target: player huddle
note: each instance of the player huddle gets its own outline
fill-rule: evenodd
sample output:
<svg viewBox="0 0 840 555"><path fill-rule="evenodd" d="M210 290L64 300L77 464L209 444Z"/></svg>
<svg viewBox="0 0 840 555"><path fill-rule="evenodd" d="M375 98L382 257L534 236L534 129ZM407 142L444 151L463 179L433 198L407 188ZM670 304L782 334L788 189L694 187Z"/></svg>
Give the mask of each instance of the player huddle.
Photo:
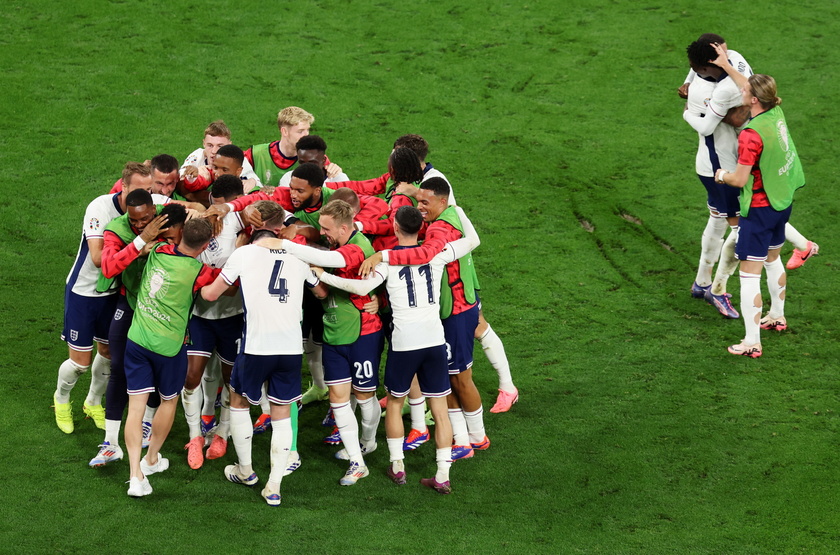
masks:
<svg viewBox="0 0 840 555"><path fill-rule="evenodd" d="M118 437L125 414L124 439L130 466L128 496L139 497L153 493L148 477L168 469L169 461L159 453L173 425L180 397L188 427L187 462L195 470L207 459L225 457L230 439L238 460L223 470L228 481L253 486L260 481L252 465L252 435L271 429L271 469L261 495L270 506L281 504L280 481L302 465L297 445L299 404L329 399L330 411L324 420L334 428L324 442L343 446L334 456L349 463L339 483L348 487L371 473L364 457L377 448L377 427L385 407L385 433L390 462L384 473L398 486L407 483L404 454L431 440L427 419L433 419L437 469L420 483L441 493L451 493L450 470L452 462L489 448L481 398L472 378L473 339L477 338L499 376L499 396L490 412L506 412L518 398L502 343L481 314L478 281L470 252L480 244L475 228L456 202L447 178L426 161L429 145L419 135L404 135L396 140L385 175L363 181L351 181L326 155L326 141L308 133L314 116L293 106L278 113L279 140L242 150L231 143L229 128L219 120L206 127L203 144L180 165L172 155L160 154L144 164L129 162L111 192L94 199L86 209L78 255L66 282L64 339L70 355L60 366L54 400L56 423L67 434L75 429L69 395L80 375L90 370L91 384L82 409L106 435L89 466L101 466L124 458ZM385 398L377 400L380 362L386 343ZM301 372L304 356L314 383L303 393ZM262 413L252 425L250 406L260 404ZM402 416L407 408L412 426L406 436Z"/></svg>
<svg viewBox="0 0 840 555"><path fill-rule="evenodd" d="M724 317L735 319L744 316L745 335L741 343L728 347L729 353L756 358L762 355L760 330L785 331L787 324L784 312L787 276L779 255L785 240L791 241L796 246L786 268L795 270L819 252L819 245L808 240L789 223L795 191L806 185L801 163L781 109L775 80L767 75L755 74L742 55L728 48L722 36L705 33L686 48L691 69L678 94L687 100L682 118L700 135L695 169L708 194L707 203L710 214L701 241L701 257L691 294L715 306ZM732 305L725 284L736 268L740 269L741 315ZM770 310L762 316L761 277L764 269L771 302ZM719 260L718 267L713 280L711 271ZM727 227L732 230L724 242Z"/></svg>

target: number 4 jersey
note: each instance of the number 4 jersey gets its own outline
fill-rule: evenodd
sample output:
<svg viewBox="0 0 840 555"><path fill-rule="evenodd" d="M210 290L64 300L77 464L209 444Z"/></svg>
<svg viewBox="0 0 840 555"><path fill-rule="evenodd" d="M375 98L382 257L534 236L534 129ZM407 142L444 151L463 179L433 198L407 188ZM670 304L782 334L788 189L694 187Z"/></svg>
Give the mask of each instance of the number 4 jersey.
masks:
<svg viewBox="0 0 840 555"><path fill-rule="evenodd" d="M234 251L226 263L221 274L226 283L232 285L239 280L246 316L240 352L253 355L291 355L303 353L301 324L304 283L317 284L317 279L313 275L308 265L284 250L269 249L256 245L246 245Z"/></svg>

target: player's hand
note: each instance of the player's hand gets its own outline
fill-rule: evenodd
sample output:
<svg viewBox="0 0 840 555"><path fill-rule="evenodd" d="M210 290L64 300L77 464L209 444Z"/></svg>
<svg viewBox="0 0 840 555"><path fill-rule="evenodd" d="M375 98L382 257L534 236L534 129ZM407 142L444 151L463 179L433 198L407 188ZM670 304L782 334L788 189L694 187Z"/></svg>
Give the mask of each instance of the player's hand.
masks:
<svg viewBox="0 0 840 555"><path fill-rule="evenodd" d="M249 205L240 212L240 217L244 225L250 225L255 228L262 227L263 223L261 215L257 208L252 205Z"/></svg>
<svg viewBox="0 0 840 555"><path fill-rule="evenodd" d="M400 182L395 185L394 194L397 195L403 195L409 197L414 198L418 189L415 185L405 182Z"/></svg>
<svg viewBox="0 0 840 555"><path fill-rule="evenodd" d="M718 54L717 58L709 60L709 62L722 68L725 68L729 63L727 55L727 50L718 43L712 43L712 46Z"/></svg>
<svg viewBox="0 0 840 555"><path fill-rule="evenodd" d="M275 192L276 187L272 186L263 186L259 191L263 193L270 197L273 196L274 190Z"/></svg>
<svg viewBox="0 0 840 555"><path fill-rule="evenodd" d="M193 180L198 177L199 173L199 168L196 166L188 166L184 168L183 178Z"/></svg>
<svg viewBox="0 0 840 555"><path fill-rule="evenodd" d="M243 185L243 189L246 193L252 190L257 187L257 182L255 179L251 178L250 179L246 179L242 181Z"/></svg>
<svg viewBox="0 0 840 555"><path fill-rule="evenodd" d="M747 104L743 106L739 106L729 109L726 115L722 121L736 128L736 129L742 126L749 120L750 112L750 108Z"/></svg>
<svg viewBox="0 0 840 555"><path fill-rule="evenodd" d="M155 240L158 236L161 230L165 228L168 221L168 215L158 215L148 224L146 226L140 235L141 239L147 243L147 244Z"/></svg>
<svg viewBox="0 0 840 555"><path fill-rule="evenodd" d="M678 88L678 94L681 98L686 99L688 98L688 92L690 84L691 83L684 83L683 85Z"/></svg>
<svg viewBox="0 0 840 555"><path fill-rule="evenodd" d="M380 307L377 294L370 294L371 301L363 305L363 310L370 314L377 314Z"/></svg>
<svg viewBox="0 0 840 555"><path fill-rule="evenodd" d="M320 279L324 271L325 270L321 267L313 265L309 265L312 271L316 276L316 277Z"/></svg>
<svg viewBox="0 0 840 555"><path fill-rule="evenodd" d="M371 274L376 265L382 262L382 256L381 252L376 252L365 260L361 265L357 274L363 278L365 278L370 274Z"/></svg>
<svg viewBox="0 0 840 555"><path fill-rule="evenodd" d="M210 223L213 227L213 235L216 236L220 233L223 227L223 219L230 211L230 207L225 204L217 204L211 206L205 211L203 215Z"/></svg>
<svg viewBox="0 0 840 555"><path fill-rule="evenodd" d="M201 217L201 212L198 212L200 211L193 209L190 208L186 209L186 220L184 221L189 221L193 219L194 218Z"/></svg>
<svg viewBox="0 0 840 555"><path fill-rule="evenodd" d="M342 168L336 164L332 162L326 166L325 170L328 178L333 178L342 173Z"/></svg>
<svg viewBox="0 0 840 555"><path fill-rule="evenodd" d="M295 224L283 227L277 234L278 238L290 240L290 241L294 239L297 234L297 227Z"/></svg>
<svg viewBox="0 0 840 555"><path fill-rule="evenodd" d="M147 242L144 246L139 252L138 257L145 257L160 243L154 240L153 241Z"/></svg>

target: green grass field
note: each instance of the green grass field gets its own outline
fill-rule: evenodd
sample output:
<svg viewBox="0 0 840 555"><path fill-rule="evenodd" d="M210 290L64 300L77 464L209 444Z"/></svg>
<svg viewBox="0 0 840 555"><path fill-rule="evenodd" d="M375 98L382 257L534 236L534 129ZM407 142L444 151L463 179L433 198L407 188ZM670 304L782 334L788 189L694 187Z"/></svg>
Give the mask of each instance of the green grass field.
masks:
<svg viewBox="0 0 840 555"><path fill-rule="evenodd" d="M840 288L835 254L840 250L832 165L840 154L833 131L840 123L833 92L840 5L831 2L725 3L603 1L504 3L319 1L294 4L127 1L55 3L11 0L2 8L0 43L3 91L0 153L4 203L0 209L0 393L0 469L5 482L0 494L0 552L265 552L291 548L304 553L840 553L840 522L836 510L838 418L836 298ZM432 448L407 458L410 485L398 489L386 478L386 442L369 459L373 474L351 489L336 485L345 468L321 442L324 403L301 413L301 469L283 482L284 504L278 511L266 507L256 490L230 485L221 475L234 453L192 472L180 450L188 435L180 410L164 452L173 467L154 481L154 495L136 501L125 496L126 462L95 470L86 466L103 434L79 416L89 377L75 387L76 433L67 436L56 428L50 407L58 366L68 355L60 339L64 280L75 256L85 205L112 185L125 162L168 152L181 159L200 145L205 124L222 117L242 147L276 139L276 111L287 105L300 105L317 116L312 131L326 137L330 155L354 180L380 175L395 137L418 132L431 143L430 161L446 173L483 238L476 255L486 316L504 341L522 399L507 415L484 414L492 448L452 467L454 495L438 496L415 483L435 465ZM696 134L681 119L682 102L675 94L687 71L684 46L707 31L718 32L760 72L774 75L809 184L797 196L792 220L824 253L788 275L787 332L763 335L764 357L754 360L734 358L725 347L742 339L744 327L689 296L707 213L694 169ZM488 409L495 397L496 375L478 348L474 375ZM255 439L254 468L268 477L268 436Z"/></svg>

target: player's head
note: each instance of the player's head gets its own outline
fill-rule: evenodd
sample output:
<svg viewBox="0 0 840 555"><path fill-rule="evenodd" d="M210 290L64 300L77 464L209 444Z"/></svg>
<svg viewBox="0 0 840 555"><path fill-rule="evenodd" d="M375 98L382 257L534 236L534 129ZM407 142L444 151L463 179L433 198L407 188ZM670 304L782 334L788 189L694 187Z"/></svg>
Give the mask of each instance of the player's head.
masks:
<svg viewBox="0 0 840 555"><path fill-rule="evenodd" d="M710 61L719 57L710 40L699 40L691 43L686 50L691 68L701 77L709 77L716 78L720 76L724 70Z"/></svg>
<svg viewBox="0 0 840 555"><path fill-rule="evenodd" d="M170 203L163 207L160 214L167 216L166 228L162 229L158 235L158 239L165 241L170 244L178 245L181 241L186 219L187 213L184 206L179 204Z"/></svg>
<svg viewBox="0 0 840 555"><path fill-rule="evenodd" d="M321 233L327 240L331 247L335 248L344 245L350 237L353 231L353 220L355 213L350 205L346 202L342 200L333 200L331 199L319 212L319 225L321 228Z"/></svg>
<svg viewBox="0 0 840 555"><path fill-rule="evenodd" d="M122 173L123 191L126 195L134 189L142 189L151 192L153 187L153 182L151 174L151 169L148 165L137 162L127 162Z"/></svg>
<svg viewBox="0 0 840 555"><path fill-rule="evenodd" d="M420 160L416 154L409 148L400 147L395 149L390 155L388 165L392 180L396 183L404 182L413 183L421 181L423 177L423 173Z"/></svg>
<svg viewBox="0 0 840 555"><path fill-rule="evenodd" d="M203 143L204 153L208 165L212 165L217 152L221 147L231 143L231 134L229 129L223 120L216 120L208 125L204 132L204 139Z"/></svg>
<svg viewBox="0 0 840 555"><path fill-rule="evenodd" d="M183 232L181 240L178 244L184 246L190 249L199 251L196 255L205 249L211 240L213 231L212 227L208 220L201 218L194 218L183 224Z"/></svg>
<svg viewBox="0 0 840 555"><path fill-rule="evenodd" d="M724 38L720 35L713 33L705 33L699 36L697 41L707 41L714 44L715 43L719 44L726 49L726 43Z"/></svg>
<svg viewBox="0 0 840 555"><path fill-rule="evenodd" d="M326 176L322 167L312 163L298 165L292 173L290 184L290 192L291 202L296 211L309 208L317 205L321 200L322 189Z"/></svg>
<svg viewBox="0 0 840 555"><path fill-rule="evenodd" d="M768 75L760 74L755 74L748 77L748 82L742 89L742 98L745 105L751 106L755 104L760 104L763 110L768 110L782 103L782 99L777 96L777 86L774 78Z"/></svg>
<svg viewBox="0 0 840 555"><path fill-rule="evenodd" d="M126 211L130 226L139 235L145 228L156 216L156 209L151 194L144 189L137 188L131 191L126 198Z"/></svg>
<svg viewBox="0 0 840 555"><path fill-rule="evenodd" d="M330 197L328 204L337 200L341 200L352 206L354 217L361 210L361 206L359 198L355 191L346 187L342 187L335 190Z"/></svg>
<svg viewBox="0 0 840 555"><path fill-rule="evenodd" d="M446 180L440 177L432 177L421 184L416 196L417 206L423 217L426 222L431 222L437 219L443 211L447 208L450 191L450 187Z"/></svg>
<svg viewBox="0 0 840 555"><path fill-rule="evenodd" d="M253 203L253 207L259 212L263 225L253 229L258 230L265 230L269 231L276 236L285 226L285 222L286 212L280 205L275 202L266 200Z"/></svg>
<svg viewBox="0 0 840 555"><path fill-rule="evenodd" d="M233 200L244 194L243 183L239 177L229 174L224 174L217 177L213 183L210 194L212 204L223 204Z"/></svg>
<svg viewBox="0 0 840 555"><path fill-rule="evenodd" d="M429 152L429 144L422 136L415 134L407 134L398 138L395 142L393 146L394 149L401 148L407 148L413 151L417 156L421 163L421 167L424 164Z"/></svg>
<svg viewBox="0 0 840 555"><path fill-rule="evenodd" d="M307 163L314 163L324 167L326 164L326 155L327 145L323 138L317 135L308 135L301 138L296 144L298 160L298 164Z"/></svg>
<svg viewBox="0 0 840 555"><path fill-rule="evenodd" d="M281 134L281 140L290 146L294 146L303 137L309 134L310 127L314 121L314 116L301 108L294 106L290 106L282 110L278 113L277 124Z"/></svg>
<svg viewBox="0 0 840 555"><path fill-rule="evenodd" d="M244 153L240 148L233 144L229 144L219 148L211 165L216 176L223 175L228 175L241 176L242 168L244 161Z"/></svg>
<svg viewBox="0 0 840 555"><path fill-rule="evenodd" d="M159 154L151 159L150 166L151 166L153 183L152 188L153 193L160 194L167 197L171 196L179 180L179 164L176 158L167 154Z"/></svg>
<svg viewBox="0 0 840 555"><path fill-rule="evenodd" d="M276 239L277 237L276 233L270 230L261 228L253 232L251 238L251 243L256 243L263 239Z"/></svg>
<svg viewBox="0 0 840 555"><path fill-rule="evenodd" d="M394 227L395 233L410 236L417 235L423 224L423 217L418 209L412 206L400 206L395 214L394 223Z"/></svg>

